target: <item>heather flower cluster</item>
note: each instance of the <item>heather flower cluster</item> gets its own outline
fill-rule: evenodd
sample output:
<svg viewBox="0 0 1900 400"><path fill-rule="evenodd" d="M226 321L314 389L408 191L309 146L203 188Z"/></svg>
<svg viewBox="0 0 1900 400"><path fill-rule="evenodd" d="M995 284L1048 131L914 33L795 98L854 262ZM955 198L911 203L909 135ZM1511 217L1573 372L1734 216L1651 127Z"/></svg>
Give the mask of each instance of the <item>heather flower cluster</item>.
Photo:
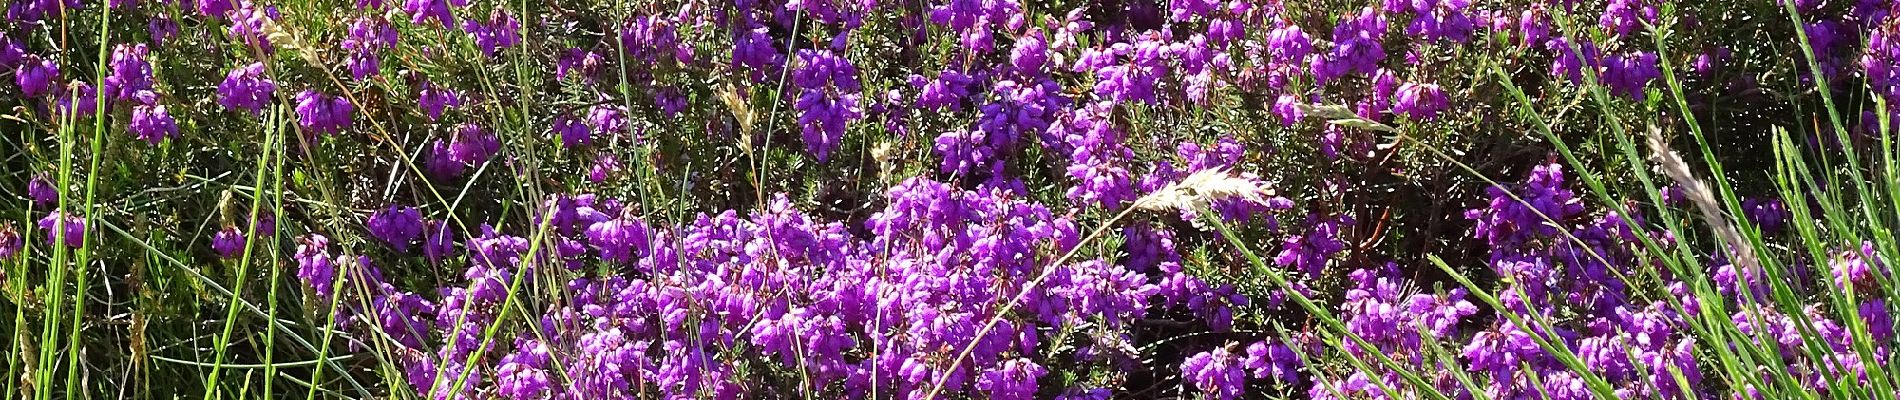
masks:
<svg viewBox="0 0 1900 400"><path fill-rule="evenodd" d="M658 1L624 7L580 1L362 0L314 5L265 0L6 0L0 36L0 260L0 288L49 331L35 340L108 332L79 342L27 343L103 360L48 360L25 370L75 376L204 374L214 364L230 389L301 384L326 395L441 399L1038 398L1354 399L1854 398L1890 385L1896 326L1887 187L1886 144L1900 122L1900 0L1779 0L1770 7L1732 2L1387 0L1337 5L1264 0L812 0ZM204 339L205 321L276 336ZM1691 158L1691 178L1660 175L1671 151ZM227 371L271 360L282 379ZM89 287L62 280L71 271L98 271ZM99 347L136 337L132 350Z"/></svg>
<svg viewBox="0 0 1900 400"><path fill-rule="evenodd" d="M1080 243L1076 222L997 190L960 190L942 182L913 178L887 191L888 205L864 224L876 239L855 238L843 224L818 222L778 195L764 211L703 214L682 225L657 225L632 212L628 202L594 195L559 196L537 210L550 235L543 247L486 225L459 245L412 207L392 206L371 215L364 227L399 253L421 236L430 259L466 268L437 301L389 286L370 256L349 260L320 234L301 239L296 254L300 278L319 296L338 286L371 288L343 293L363 300L338 312L360 347L376 346L375 328L414 330L390 339L406 357L399 361L415 391L436 396L464 396L493 393L523 398L615 396L644 390L669 396L739 396L742 370L763 367L813 379L812 387L837 387L857 397L876 391L916 397L938 389L1008 398L1033 398L1052 365L1121 374L1133 371L1130 355L1117 353L1133 338L1126 330L1153 313L1216 307L1217 302L1167 300L1172 306L1155 307L1150 298L1199 299L1197 291L1168 288L1210 286L1178 268L1133 267L1097 258L1038 270ZM533 277L539 268L585 272L595 262L620 272L580 273L558 285L576 296L571 304L536 303L540 336L513 330L507 347L480 349L478 328L494 321L515 280ZM1252 356L1233 356L1215 367L1282 377L1298 363L1290 355L1260 349ZM1052 357L1039 350L1055 340L1089 349L1090 357ZM438 383L470 368L479 369L462 394ZM480 350L501 360L495 365L465 365L465 360ZM1159 243L1150 257L1180 261L1170 244ZM1113 328L1083 336L1054 334L1093 326ZM1051 275L1040 286L1028 283L1042 272ZM977 329L993 317L1000 322L994 330ZM746 357L712 357L741 348ZM561 373L553 365L591 366ZM961 347L974 343L974 351L959 359Z"/></svg>

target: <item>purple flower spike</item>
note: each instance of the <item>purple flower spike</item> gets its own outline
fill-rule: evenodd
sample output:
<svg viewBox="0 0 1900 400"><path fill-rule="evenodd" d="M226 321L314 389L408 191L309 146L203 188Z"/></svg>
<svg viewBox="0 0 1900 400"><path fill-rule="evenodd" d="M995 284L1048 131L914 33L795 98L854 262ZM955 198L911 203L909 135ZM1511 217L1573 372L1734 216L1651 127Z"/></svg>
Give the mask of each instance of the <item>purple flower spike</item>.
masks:
<svg viewBox="0 0 1900 400"><path fill-rule="evenodd" d="M1243 364L1252 374L1256 378L1272 378L1278 381L1288 383L1296 382L1298 375L1298 371L1302 364L1298 354L1294 353L1293 349L1283 343L1273 342L1256 342L1247 347Z"/></svg>
<svg viewBox="0 0 1900 400"><path fill-rule="evenodd" d="M998 400L1032 400L1038 388L1037 383L1040 378L1048 373L1047 369L1026 358L1017 358L1002 363L1000 367L982 372L975 383L974 388L989 394L989 399Z"/></svg>
<svg viewBox="0 0 1900 400"><path fill-rule="evenodd" d="M231 4L231 0L194 0L196 10L201 14L207 17L216 18L225 17L228 12L234 10L234 6Z"/></svg>
<svg viewBox="0 0 1900 400"><path fill-rule="evenodd" d="M229 14L231 24L229 28L230 35L245 45L252 46L269 55L275 51L265 27L280 17L275 6L261 6L250 0L240 0L238 7Z"/></svg>
<svg viewBox="0 0 1900 400"><path fill-rule="evenodd" d="M520 43L520 22L502 8L496 8L491 14L487 22L483 22L472 19L464 21L463 30L473 36L476 44L487 57L496 57L502 49L513 47Z"/></svg>
<svg viewBox="0 0 1900 400"><path fill-rule="evenodd" d="M399 252L407 252L412 242L422 233L423 221L420 212L414 208L392 204L386 209L374 213L365 224L372 236L386 243Z"/></svg>
<svg viewBox="0 0 1900 400"><path fill-rule="evenodd" d="M141 139L152 145L157 145L165 139L178 134L178 128L175 121L164 105L140 105L133 108L128 130Z"/></svg>
<svg viewBox="0 0 1900 400"><path fill-rule="evenodd" d="M49 205L58 201L59 193L53 181L46 174L36 174L34 178L28 183L28 195L34 202L40 205Z"/></svg>
<svg viewBox="0 0 1900 400"><path fill-rule="evenodd" d="M500 144L494 134L481 126L471 123L465 123L457 126L456 135L449 147L449 155L451 160L461 163L475 165L486 161L499 153Z"/></svg>
<svg viewBox="0 0 1900 400"><path fill-rule="evenodd" d="M616 157L610 154L606 154L599 157L589 171L588 180L595 183L601 183L610 178L622 168Z"/></svg>
<svg viewBox="0 0 1900 400"><path fill-rule="evenodd" d="M445 29L450 27L454 19L449 8L448 0L404 0L403 11L411 15L413 24L421 24L430 19L434 19Z"/></svg>
<svg viewBox="0 0 1900 400"><path fill-rule="evenodd" d="M440 119L446 110L452 107L460 107L462 103L460 96L456 91L443 89L426 80L420 84L417 96L418 105L431 122Z"/></svg>
<svg viewBox="0 0 1900 400"><path fill-rule="evenodd" d="M72 215L56 211L38 221L38 225L44 231L47 243L51 245L57 244L55 237L63 221L63 243L69 247L78 248L83 246L86 229L85 217Z"/></svg>
<svg viewBox="0 0 1900 400"><path fill-rule="evenodd" d="M88 83L81 81L75 81L70 83L56 94L56 108L59 113L77 118L85 118L95 115L98 111L99 104L98 91ZM140 94L147 96L142 102L148 103L156 100L156 95L149 91L145 91Z"/></svg>
<svg viewBox="0 0 1900 400"><path fill-rule="evenodd" d="M226 226L212 238L212 247L222 258L229 259L240 256L246 243L246 238L238 226Z"/></svg>
<svg viewBox="0 0 1900 400"><path fill-rule="evenodd" d="M1195 354L1187 358L1181 366L1182 376L1188 383L1218 399L1229 400L1237 397L1243 391L1246 372L1239 357L1224 348Z"/></svg>
<svg viewBox="0 0 1900 400"><path fill-rule="evenodd" d="M113 51L109 64L110 72L103 81L106 94L116 101L130 101L150 96L139 93L153 90L152 74L153 70L147 59L149 51L145 44L128 45L120 44Z"/></svg>
<svg viewBox="0 0 1900 400"><path fill-rule="evenodd" d="M296 95L297 104L296 111L299 118L299 123L303 128L317 133L334 135L350 127L354 108L348 99L332 96L312 90L307 90Z"/></svg>
<svg viewBox="0 0 1900 400"><path fill-rule="evenodd" d="M148 23L148 32L152 39L152 46L158 47L163 46L166 41L179 33L179 27L176 22L166 16L154 16Z"/></svg>
<svg viewBox="0 0 1900 400"><path fill-rule="evenodd" d="M578 48L570 48L557 59L556 70L557 79L566 79L571 74L578 75L585 82L592 84L605 61L605 57L595 52Z"/></svg>
<svg viewBox="0 0 1900 400"><path fill-rule="evenodd" d="M217 88L219 104L228 109L245 111L255 114L261 113L262 109L269 103L276 90L276 84L264 75L266 67L261 63L254 63L231 70Z"/></svg>
<svg viewBox="0 0 1900 400"><path fill-rule="evenodd" d="M42 58L36 55L28 55L22 64L14 69L15 80L20 89L22 97L33 98L44 96L51 93L60 76L60 70L58 65L54 60Z"/></svg>
<svg viewBox="0 0 1900 400"><path fill-rule="evenodd" d="M331 293L336 272L332 264L333 258L328 252L329 239L319 234L312 234L299 240L300 243L294 255L299 267L297 275L305 284L312 288L319 297L327 299Z"/></svg>
<svg viewBox="0 0 1900 400"><path fill-rule="evenodd" d="M426 259L433 264L440 264L442 260L452 255L455 238L447 222L443 220L430 220L425 223L422 250Z"/></svg>
<svg viewBox="0 0 1900 400"><path fill-rule="evenodd" d="M1392 107L1394 113L1403 115L1410 119L1423 121L1436 119L1441 111L1448 107L1448 99L1439 86L1434 84L1428 84L1406 83L1398 88L1395 101Z"/></svg>
<svg viewBox="0 0 1900 400"><path fill-rule="evenodd" d="M10 222L5 224L0 224L0 260L8 259L17 254L23 248L24 244L16 227Z"/></svg>
<svg viewBox="0 0 1900 400"><path fill-rule="evenodd" d="M828 50L799 50L797 56L799 68L793 71L793 81L800 90L793 107L800 111L799 122L808 151L821 162L840 146L846 125L850 121L862 118L863 113L859 103L860 88L855 67L848 60Z"/></svg>
<svg viewBox="0 0 1900 400"><path fill-rule="evenodd" d="M451 145L447 142L438 139L431 142L430 154L425 166L425 171L432 177L439 180L445 180L459 177L465 171L466 165L456 160L451 149Z"/></svg>
<svg viewBox="0 0 1900 400"><path fill-rule="evenodd" d="M591 144L592 138L592 128L576 118L567 115L563 115L555 118L552 129L560 138L564 147L573 148Z"/></svg>

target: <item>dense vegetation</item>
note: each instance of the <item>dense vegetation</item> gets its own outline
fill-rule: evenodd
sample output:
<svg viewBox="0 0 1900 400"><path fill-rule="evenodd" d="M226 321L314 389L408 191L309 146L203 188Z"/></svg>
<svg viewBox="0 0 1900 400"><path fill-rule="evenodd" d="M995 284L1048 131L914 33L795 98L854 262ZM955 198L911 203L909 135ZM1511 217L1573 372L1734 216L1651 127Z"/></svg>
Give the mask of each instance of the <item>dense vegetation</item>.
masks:
<svg viewBox="0 0 1900 400"><path fill-rule="evenodd" d="M515 0L0 0L0 273L6 398L389 398L408 399L1043 398L1584 399L1589 398L1896 399L1895 279L1886 261L1900 255L1900 182L1892 101L1900 98L1900 2L1889 0L1668 1L1276 0Z"/></svg>

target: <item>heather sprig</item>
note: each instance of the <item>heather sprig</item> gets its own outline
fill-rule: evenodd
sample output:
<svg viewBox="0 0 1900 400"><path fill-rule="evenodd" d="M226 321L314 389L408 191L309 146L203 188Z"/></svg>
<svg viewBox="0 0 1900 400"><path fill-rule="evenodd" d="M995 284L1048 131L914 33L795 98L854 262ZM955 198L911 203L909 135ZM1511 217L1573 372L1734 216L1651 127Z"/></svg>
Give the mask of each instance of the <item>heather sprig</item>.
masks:
<svg viewBox="0 0 1900 400"><path fill-rule="evenodd" d="M1222 0L1088 2L767 0L618 7L576 3L358 0L333 4L263 0L122 1L12 0L0 25L3 124L0 220L0 285L16 316L3 392L37 400L120 396L115 387L172 397L227 397L304 390L305 397L594 398L1067 398L1894 398L1895 219L1894 100L1900 97L1892 0L1739 2L1397 0L1345 5Z"/></svg>

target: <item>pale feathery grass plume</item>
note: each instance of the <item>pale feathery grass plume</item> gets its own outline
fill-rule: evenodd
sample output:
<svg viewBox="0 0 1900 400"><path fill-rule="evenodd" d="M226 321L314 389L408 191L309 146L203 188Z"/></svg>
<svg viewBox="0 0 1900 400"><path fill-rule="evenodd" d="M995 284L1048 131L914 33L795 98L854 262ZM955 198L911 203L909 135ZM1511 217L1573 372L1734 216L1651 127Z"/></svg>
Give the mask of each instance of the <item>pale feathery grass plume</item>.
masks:
<svg viewBox="0 0 1900 400"><path fill-rule="evenodd" d="M294 51L301 58L307 62L314 64L321 65L319 54L313 47L305 45L300 35L281 26L273 19L264 18L260 29L271 44Z"/></svg>
<svg viewBox="0 0 1900 400"><path fill-rule="evenodd" d="M1726 245L1731 261L1735 266L1751 271L1759 266L1759 262L1753 249L1734 223L1724 216L1710 188L1692 173L1689 166L1668 145L1663 139L1659 128L1651 124L1645 132L1645 139L1653 154L1651 158L1658 166L1662 173L1681 186L1684 197L1696 206L1702 218Z"/></svg>
<svg viewBox="0 0 1900 400"><path fill-rule="evenodd" d="M740 96L737 88L727 81L717 88L717 98L726 105L738 129L740 137L737 144L748 156L752 156L754 151L752 147L754 125L757 118L746 99Z"/></svg>
<svg viewBox="0 0 1900 400"><path fill-rule="evenodd" d="M1196 172L1179 181L1136 200L1133 207L1139 209L1153 211L1173 210L1192 211L1201 208L1214 201L1230 198L1238 198L1257 203L1264 203L1263 195L1269 190L1254 181L1233 175L1223 168L1213 168Z"/></svg>

